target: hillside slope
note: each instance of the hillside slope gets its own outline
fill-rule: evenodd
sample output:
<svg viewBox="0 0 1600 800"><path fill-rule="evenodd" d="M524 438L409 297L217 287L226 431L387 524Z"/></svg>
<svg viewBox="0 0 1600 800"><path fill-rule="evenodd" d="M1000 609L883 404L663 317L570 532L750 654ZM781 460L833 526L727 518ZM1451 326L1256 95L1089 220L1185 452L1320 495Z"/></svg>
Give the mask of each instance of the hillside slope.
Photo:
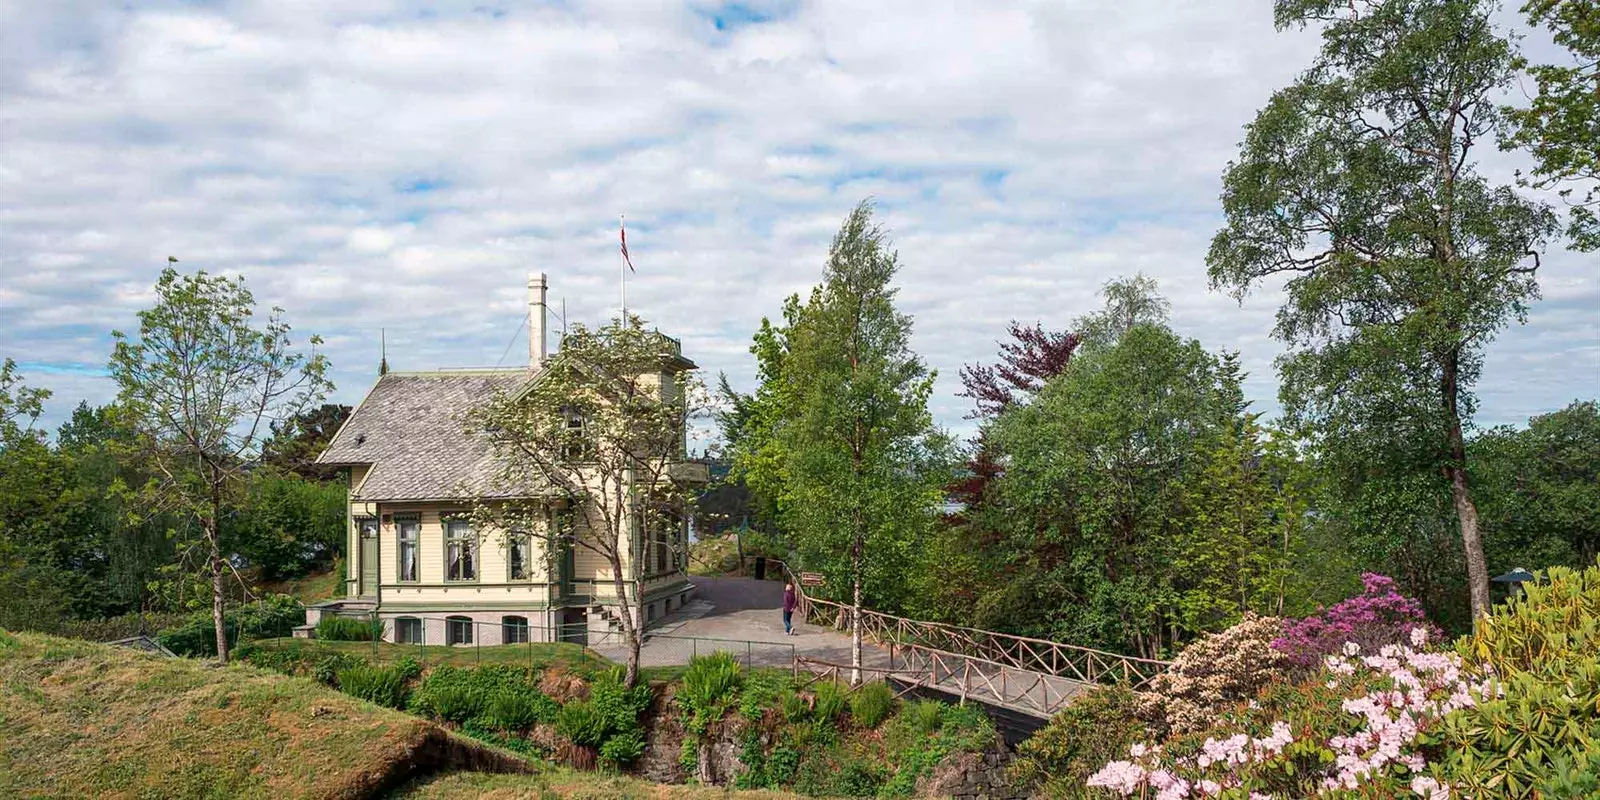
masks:
<svg viewBox="0 0 1600 800"><path fill-rule="evenodd" d="M361 702L306 679L291 678L245 666L218 667L203 661L163 659L97 644L40 635L0 633L0 797L197 797L352 798L371 796L419 775L443 769L518 771L527 767L514 757L452 735L421 719Z"/></svg>

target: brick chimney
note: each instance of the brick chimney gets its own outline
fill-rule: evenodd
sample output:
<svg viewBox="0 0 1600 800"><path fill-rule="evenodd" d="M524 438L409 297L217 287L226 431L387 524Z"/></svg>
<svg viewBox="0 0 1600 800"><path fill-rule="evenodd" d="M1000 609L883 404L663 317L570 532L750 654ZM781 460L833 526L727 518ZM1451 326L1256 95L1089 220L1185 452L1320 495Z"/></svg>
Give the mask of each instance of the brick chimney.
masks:
<svg viewBox="0 0 1600 800"><path fill-rule="evenodd" d="M547 310L546 306L547 292L547 281L544 273L530 273L528 280L528 312L529 350L529 372L538 372L548 355L547 342Z"/></svg>

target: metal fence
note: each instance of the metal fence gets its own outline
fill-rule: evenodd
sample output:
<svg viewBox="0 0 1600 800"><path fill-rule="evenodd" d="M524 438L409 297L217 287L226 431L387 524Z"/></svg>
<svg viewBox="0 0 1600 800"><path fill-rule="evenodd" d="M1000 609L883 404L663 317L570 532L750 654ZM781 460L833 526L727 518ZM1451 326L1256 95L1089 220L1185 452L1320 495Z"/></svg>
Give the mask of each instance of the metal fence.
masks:
<svg viewBox="0 0 1600 800"><path fill-rule="evenodd" d="M350 638L295 639L288 630L282 636L253 642L256 647L272 650L307 650L317 652L342 652L384 662L410 657L422 664L477 665L499 663L531 666L561 661L592 669L625 662L629 645L623 632L582 623L551 626L525 622L508 623L447 616L377 617L371 614L325 613L324 618L335 617L346 620ZM694 657L720 651L728 652L746 668L791 668L796 653L793 643L713 638L644 631L640 662L643 667L667 667L685 665Z"/></svg>

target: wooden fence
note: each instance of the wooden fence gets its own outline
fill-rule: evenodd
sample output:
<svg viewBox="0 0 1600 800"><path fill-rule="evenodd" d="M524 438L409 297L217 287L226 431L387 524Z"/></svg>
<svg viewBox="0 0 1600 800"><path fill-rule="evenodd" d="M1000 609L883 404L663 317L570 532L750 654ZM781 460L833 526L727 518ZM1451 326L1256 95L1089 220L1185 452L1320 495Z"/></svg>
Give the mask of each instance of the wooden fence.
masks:
<svg viewBox="0 0 1600 800"><path fill-rule="evenodd" d="M906 646L961 655L1008 668L1064 678L1084 683L1125 683L1135 687L1143 686L1167 668L1171 662L1120 655L1085 647L946 624L912 620L863 608L861 623L862 639L876 644ZM809 623L831 627L841 631L851 631L852 608L841 603L808 597L785 563L784 571L796 588L797 612Z"/></svg>

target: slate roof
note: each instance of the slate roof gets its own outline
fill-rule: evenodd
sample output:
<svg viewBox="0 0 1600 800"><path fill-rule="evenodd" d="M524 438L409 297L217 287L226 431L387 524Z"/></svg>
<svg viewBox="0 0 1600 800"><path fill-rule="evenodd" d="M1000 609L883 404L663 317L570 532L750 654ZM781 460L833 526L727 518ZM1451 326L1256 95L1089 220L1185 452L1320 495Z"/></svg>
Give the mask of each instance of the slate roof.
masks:
<svg viewBox="0 0 1600 800"><path fill-rule="evenodd" d="M319 464L369 464L373 467L357 492L352 491L352 500L381 501L462 499L464 494L476 497L507 496L505 491L490 491L496 462L488 443L465 432L461 417L474 401L488 398L496 391L513 391L528 379L524 369L421 372L392 372L381 377L317 460Z"/></svg>

